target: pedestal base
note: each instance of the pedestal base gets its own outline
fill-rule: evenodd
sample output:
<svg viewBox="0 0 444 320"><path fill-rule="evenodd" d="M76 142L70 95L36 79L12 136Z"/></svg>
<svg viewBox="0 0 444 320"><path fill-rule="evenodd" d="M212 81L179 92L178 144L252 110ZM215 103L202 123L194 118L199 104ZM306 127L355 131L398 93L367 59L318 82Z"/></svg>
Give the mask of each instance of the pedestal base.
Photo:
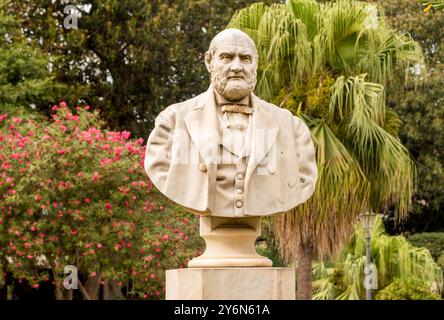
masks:
<svg viewBox="0 0 444 320"><path fill-rule="evenodd" d="M272 261L265 257L261 256L256 252L255 245L255 241L261 234L261 222L260 217L228 218L205 216L200 216L200 236L205 240L206 248L202 255L191 260L187 265L191 268L248 267L272 267Z"/></svg>
<svg viewBox="0 0 444 320"><path fill-rule="evenodd" d="M169 300L295 300L295 270L291 268L274 268L260 267L258 268L195 268L166 270L166 299Z"/></svg>

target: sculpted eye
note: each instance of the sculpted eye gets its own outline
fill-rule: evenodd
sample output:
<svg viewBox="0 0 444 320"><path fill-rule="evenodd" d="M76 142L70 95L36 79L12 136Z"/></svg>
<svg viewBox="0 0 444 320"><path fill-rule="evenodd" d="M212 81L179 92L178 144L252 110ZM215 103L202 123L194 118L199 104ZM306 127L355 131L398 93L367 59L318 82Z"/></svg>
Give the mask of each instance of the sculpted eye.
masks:
<svg viewBox="0 0 444 320"><path fill-rule="evenodd" d="M231 56L227 54L224 54L220 56L221 60L230 60L231 58Z"/></svg>
<svg viewBox="0 0 444 320"><path fill-rule="evenodd" d="M249 56L244 56L243 55L242 60L246 62L251 62L251 57Z"/></svg>

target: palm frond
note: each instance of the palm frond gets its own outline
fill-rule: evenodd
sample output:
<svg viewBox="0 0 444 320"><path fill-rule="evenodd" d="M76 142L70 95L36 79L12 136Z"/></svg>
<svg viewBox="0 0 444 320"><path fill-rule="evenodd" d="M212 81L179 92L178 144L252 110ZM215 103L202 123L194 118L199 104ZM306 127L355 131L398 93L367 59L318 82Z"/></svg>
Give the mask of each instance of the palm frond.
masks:
<svg viewBox="0 0 444 320"><path fill-rule="evenodd" d="M317 187L312 197L305 203L287 214L276 217L277 234L284 258L291 260L297 258L300 247L304 245L304 239L312 239L317 245L317 251L321 256L330 257L335 255L341 247L342 243L349 239L357 214L367 206L368 182L359 165L329 128L323 121L307 119L315 145L317 153L318 177Z"/></svg>

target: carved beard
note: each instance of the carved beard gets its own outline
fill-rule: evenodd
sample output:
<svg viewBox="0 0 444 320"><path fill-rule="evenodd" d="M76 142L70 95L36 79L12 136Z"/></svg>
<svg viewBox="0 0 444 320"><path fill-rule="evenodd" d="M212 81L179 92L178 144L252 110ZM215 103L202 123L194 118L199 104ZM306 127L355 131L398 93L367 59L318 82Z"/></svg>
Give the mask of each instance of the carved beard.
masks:
<svg viewBox="0 0 444 320"><path fill-rule="evenodd" d="M228 81L227 77L218 73L212 72L211 75L211 81L213 85L215 90L223 97L229 101L238 101L253 92L256 85L256 71L250 78L244 75L244 79L234 80Z"/></svg>

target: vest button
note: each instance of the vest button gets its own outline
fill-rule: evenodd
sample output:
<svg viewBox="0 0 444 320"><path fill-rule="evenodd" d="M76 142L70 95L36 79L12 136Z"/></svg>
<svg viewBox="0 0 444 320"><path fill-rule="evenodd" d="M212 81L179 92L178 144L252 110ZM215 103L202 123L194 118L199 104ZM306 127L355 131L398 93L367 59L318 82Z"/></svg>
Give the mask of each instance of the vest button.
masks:
<svg viewBox="0 0 444 320"><path fill-rule="evenodd" d="M205 172L207 171L207 166L203 163L202 162L199 166L200 171Z"/></svg>
<svg viewBox="0 0 444 320"><path fill-rule="evenodd" d="M244 174L237 174L237 178L238 180L242 180L244 176L242 175Z"/></svg>
<svg viewBox="0 0 444 320"><path fill-rule="evenodd" d="M243 190L239 188L239 189L236 190L236 191L238 194L242 194L243 192Z"/></svg>
<svg viewBox="0 0 444 320"><path fill-rule="evenodd" d="M239 208L241 208L243 204L241 201L237 201L236 203L236 207Z"/></svg>

